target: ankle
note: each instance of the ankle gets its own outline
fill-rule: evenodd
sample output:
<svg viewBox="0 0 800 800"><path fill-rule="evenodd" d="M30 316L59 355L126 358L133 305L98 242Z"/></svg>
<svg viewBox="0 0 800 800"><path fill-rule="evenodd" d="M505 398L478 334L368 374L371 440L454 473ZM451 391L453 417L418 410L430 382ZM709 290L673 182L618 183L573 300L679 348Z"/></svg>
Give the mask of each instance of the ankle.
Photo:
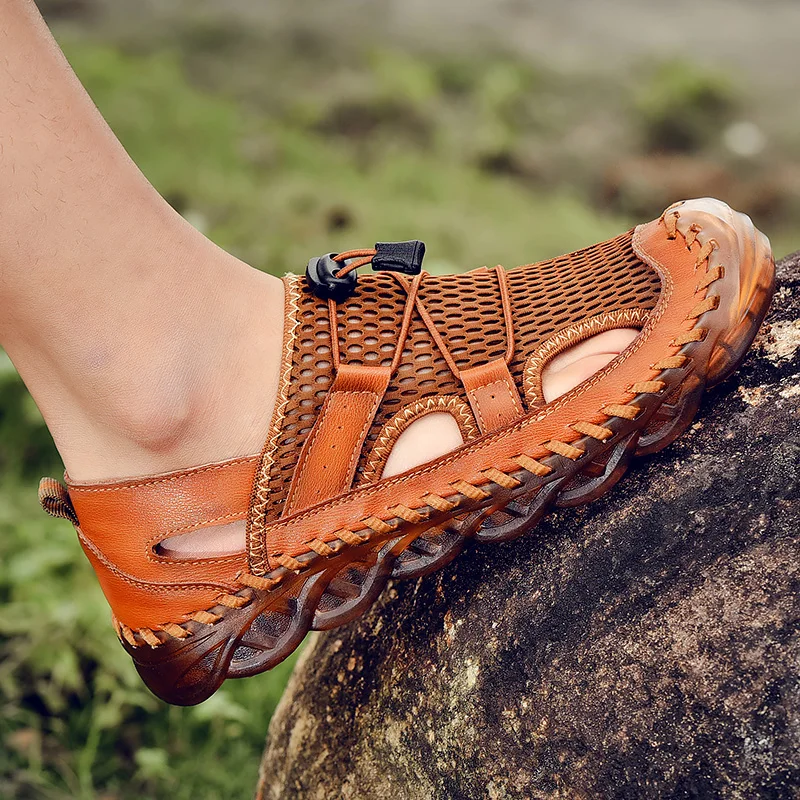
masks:
<svg viewBox="0 0 800 800"><path fill-rule="evenodd" d="M283 321L282 282L247 266L215 248L192 282L191 297L165 295L163 306L172 310L170 314L133 305L121 324L101 346L93 342L76 343L80 364L60 371L61 382L49 382L45 396L34 392L71 477L76 480L104 480L168 471L258 452L265 437L277 388Z"/></svg>

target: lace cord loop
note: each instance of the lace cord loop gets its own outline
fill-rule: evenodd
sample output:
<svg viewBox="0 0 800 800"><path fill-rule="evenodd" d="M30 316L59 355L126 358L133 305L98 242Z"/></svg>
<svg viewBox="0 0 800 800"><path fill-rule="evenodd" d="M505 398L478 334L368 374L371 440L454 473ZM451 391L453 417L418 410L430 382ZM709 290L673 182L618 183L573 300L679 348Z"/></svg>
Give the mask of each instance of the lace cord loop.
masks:
<svg viewBox="0 0 800 800"><path fill-rule="evenodd" d="M408 295L390 368L392 375L397 370L410 330L413 314L416 310L454 377L461 380L461 371L418 293L426 274L420 271L425 252L425 244L417 240L397 243L377 243L375 248L355 249L312 259L306 271L306 278L312 290L321 298L327 300L331 340L331 357L335 369L339 368L341 361L337 306L356 291L356 270L369 264L377 271L388 271ZM491 270L496 276L506 336L505 364L511 364L515 351L515 339L512 306L506 272L502 266L498 265Z"/></svg>

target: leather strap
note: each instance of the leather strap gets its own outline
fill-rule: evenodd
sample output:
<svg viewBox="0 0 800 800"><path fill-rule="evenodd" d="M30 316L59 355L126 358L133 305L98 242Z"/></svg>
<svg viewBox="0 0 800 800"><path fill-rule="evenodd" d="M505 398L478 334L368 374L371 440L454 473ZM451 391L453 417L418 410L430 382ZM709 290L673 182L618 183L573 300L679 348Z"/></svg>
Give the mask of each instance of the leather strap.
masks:
<svg viewBox="0 0 800 800"><path fill-rule="evenodd" d="M70 500L79 521L78 537L97 574L104 592L118 619L133 628L182 619L185 614L211 607L221 592L236 588L235 576L248 565L245 553L193 560L175 559L157 555L152 548L164 538L207 526L227 523L245 518L259 457L253 456L171 473L115 483L77 484L67 481Z"/></svg>
<svg viewBox="0 0 800 800"><path fill-rule="evenodd" d="M82 529L112 561L124 568L135 569L138 565L143 539L156 543L167 537L207 526L245 518L258 458L253 456L208 465L181 471L121 482L89 484L73 483L67 478L69 496Z"/></svg>
<svg viewBox="0 0 800 800"><path fill-rule="evenodd" d="M343 492L350 488L365 440L390 381L391 371L390 367L357 366L341 364L314 426L303 447L284 507L283 516L297 512Z"/></svg>
<svg viewBox="0 0 800 800"><path fill-rule="evenodd" d="M517 387L504 359L497 359L488 363L461 371L460 376L481 432L486 433L508 426L523 415L523 406Z"/></svg>

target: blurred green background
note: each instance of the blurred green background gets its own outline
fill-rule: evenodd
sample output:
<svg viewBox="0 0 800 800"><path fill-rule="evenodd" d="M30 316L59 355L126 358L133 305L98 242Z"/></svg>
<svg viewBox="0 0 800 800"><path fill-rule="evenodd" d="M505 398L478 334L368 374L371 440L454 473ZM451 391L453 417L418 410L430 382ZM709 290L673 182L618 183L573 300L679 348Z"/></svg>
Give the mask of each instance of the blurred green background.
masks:
<svg viewBox="0 0 800 800"><path fill-rule="evenodd" d="M249 263L276 273L302 269L309 256L385 240L419 238L428 242L428 267L453 270L500 262L509 266L574 250L656 215L671 201L689 196L713 194L750 213L771 237L778 255L800 248L800 230L794 222L800 209L800 106L798 95L800 10L794 2L724 2L588 2L364 0L272 0L268 3L201 0L48 0L40 5L80 78L145 175L188 220ZM105 603L69 525L43 516L36 503L36 481L41 474L60 475L61 465L40 416L8 360L0 355L0 798L238 798L252 795L265 730L291 669L291 663L251 680L229 683L208 702L193 709L169 708L145 691L114 636Z"/></svg>

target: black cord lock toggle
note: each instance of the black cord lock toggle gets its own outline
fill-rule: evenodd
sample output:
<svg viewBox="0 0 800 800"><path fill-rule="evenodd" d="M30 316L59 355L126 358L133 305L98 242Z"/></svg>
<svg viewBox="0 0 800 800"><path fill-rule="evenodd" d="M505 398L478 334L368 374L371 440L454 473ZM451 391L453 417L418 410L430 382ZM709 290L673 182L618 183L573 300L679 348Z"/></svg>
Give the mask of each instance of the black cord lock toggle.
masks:
<svg viewBox="0 0 800 800"><path fill-rule="evenodd" d="M343 264L333 259L339 254L331 253L324 256L312 258L308 263L306 271L306 280L311 291L323 300L332 300L340 302L346 299L354 293L356 288L357 276L355 271L349 272L338 278L337 273L343 268Z"/></svg>
<svg viewBox="0 0 800 800"><path fill-rule="evenodd" d="M306 271L306 280L311 290L321 299L342 302L352 295L356 289L357 277L355 269L339 276L345 266L343 262L335 260L339 254L330 253L323 256L313 258L309 261ZM425 252L425 246L423 242L416 240L402 242L386 243L376 243L375 248L376 252L370 261L374 271L390 271L402 273L406 275L416 275L420 273Z"/></svg>

